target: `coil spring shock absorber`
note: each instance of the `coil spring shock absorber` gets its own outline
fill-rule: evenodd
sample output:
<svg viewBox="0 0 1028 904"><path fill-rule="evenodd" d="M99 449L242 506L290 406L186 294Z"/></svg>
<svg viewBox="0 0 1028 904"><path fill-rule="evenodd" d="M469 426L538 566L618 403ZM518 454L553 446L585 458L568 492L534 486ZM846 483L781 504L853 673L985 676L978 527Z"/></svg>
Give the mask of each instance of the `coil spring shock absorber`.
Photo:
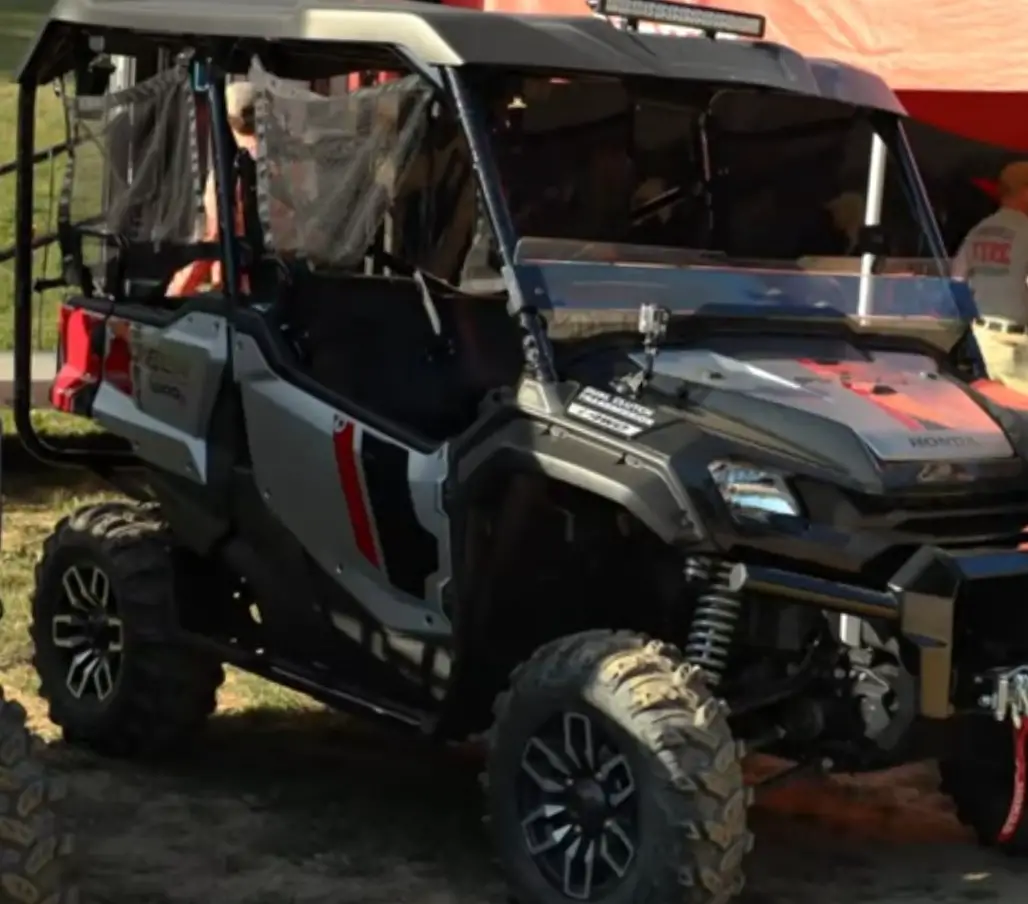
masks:
<svg viewBox="0 0 1028 904"><path fill-rule="evenodd" d="M711 559L694 557L687 561L685 571L686 582L700 585L701 591L698 596L685 649L685 657L689 662L699 666L704 672L709 686L714 687L720 683L726 669L742 607L742 601L738 593L731 589L729 580L732 564Z"/></svg>

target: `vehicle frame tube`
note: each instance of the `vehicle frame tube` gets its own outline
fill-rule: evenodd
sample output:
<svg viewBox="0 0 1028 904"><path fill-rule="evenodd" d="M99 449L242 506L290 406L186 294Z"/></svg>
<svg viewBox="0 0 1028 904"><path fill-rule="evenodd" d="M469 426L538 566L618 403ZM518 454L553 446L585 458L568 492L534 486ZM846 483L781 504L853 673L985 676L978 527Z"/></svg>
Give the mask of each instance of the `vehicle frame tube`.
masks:
<svg viewBox="0 0 1028 904"><path fill-rule="evenodd" d="M1028 583L1028 554L1015 550L948 552L937 547L925 546L916 551L895 574L883 591L830 581L784 570L759 566L736 565L729 579L734 590L830 610L847 615L897 622L901 635L918 650L920 683L919 714L931 719L946 719L953 713L952 695L953 649L957 598L979 581L1022 579Z"/></svg>

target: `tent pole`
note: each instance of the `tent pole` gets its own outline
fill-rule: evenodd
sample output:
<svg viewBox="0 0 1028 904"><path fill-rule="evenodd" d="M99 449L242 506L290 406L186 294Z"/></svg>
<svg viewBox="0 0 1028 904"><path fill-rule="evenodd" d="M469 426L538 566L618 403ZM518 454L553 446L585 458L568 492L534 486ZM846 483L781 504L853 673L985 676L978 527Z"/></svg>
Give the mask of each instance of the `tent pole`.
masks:
<svg viewBox="0 0 1028 904"><path fill-rule="evenodd" d="M887 148L882 138L876 132L872 137L866 194L864 225L868 227L880 226L887 162ZM876 254L872 253L863 253L861 260L861 273L858 302L858 317L869 317L872 308L874 267Z"/></svg>

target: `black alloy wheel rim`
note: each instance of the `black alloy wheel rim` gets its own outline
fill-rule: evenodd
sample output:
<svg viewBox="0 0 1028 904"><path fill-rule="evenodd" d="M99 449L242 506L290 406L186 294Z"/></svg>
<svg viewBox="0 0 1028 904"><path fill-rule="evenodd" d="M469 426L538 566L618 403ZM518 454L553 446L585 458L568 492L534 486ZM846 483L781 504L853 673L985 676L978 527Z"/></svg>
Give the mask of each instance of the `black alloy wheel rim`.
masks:
<svg viewBox="0 0 1028 904"><path fill-rule="evenodd" d="M67 568L61 579L62 591L51 625L51 638L65 668L65 688L74 699L105 703L114 691L120 672L124 644L123 625L117 609L109 578L102 569L92 564L79 564Z"/></svg>
<svg viewBox="0 0 1028 904"><path fill-rule="evenodd" d="M529 739L523 750L516 782L517 811L527 852L547 881L567 898L589 902L605 896L624 880L635 861L638 848L639 821L635 780L629 763L609 733L584 713L571 711L552 717Z"/></svg>

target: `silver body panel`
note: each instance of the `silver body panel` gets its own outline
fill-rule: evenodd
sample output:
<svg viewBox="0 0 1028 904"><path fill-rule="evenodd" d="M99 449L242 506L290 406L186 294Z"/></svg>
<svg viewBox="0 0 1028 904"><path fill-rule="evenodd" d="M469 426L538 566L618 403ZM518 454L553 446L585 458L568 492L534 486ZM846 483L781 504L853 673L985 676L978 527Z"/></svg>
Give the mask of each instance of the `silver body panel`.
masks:
<svg viewBox="0 0 1028 904"><path fill-rule="evenodd" d="M127 341L131 358L131 393L105 373L92 407L93 416L100 425L129 441L140 458L157 467L203 484L207 482L207 440L212 412L221 388L228 357L228 332L225 320L208 314L192 313L164 328L110 319L107 328L107 353L114 341Z"/></svg>
<svg viewBox="0 0 1028 904"><path fill-rule="evenodd" d="M422 600L393 587L385 570L370 563L362 553L353 526L335 452L335 435L347 424L352 424L355 459L360 460L361 445L368 433L395 445L397 441L375 432L276 376L252 338L239 335L234 342L234 375L240 387L255 479L266 504L324 571L367 610L377 622L394 632L441 640L449 636L452 627L443 607L443 593L451 578L449 524L442 505L442 486L448 470L445 446L426 454L408 449L408 480L420 526L435 538L439 552L439 570L427 580ZM377 549L381 549L375 518L389 512L372 512L370 526ZM367 488L363 472L358 468L362 492L367 499Z"/></svg>

